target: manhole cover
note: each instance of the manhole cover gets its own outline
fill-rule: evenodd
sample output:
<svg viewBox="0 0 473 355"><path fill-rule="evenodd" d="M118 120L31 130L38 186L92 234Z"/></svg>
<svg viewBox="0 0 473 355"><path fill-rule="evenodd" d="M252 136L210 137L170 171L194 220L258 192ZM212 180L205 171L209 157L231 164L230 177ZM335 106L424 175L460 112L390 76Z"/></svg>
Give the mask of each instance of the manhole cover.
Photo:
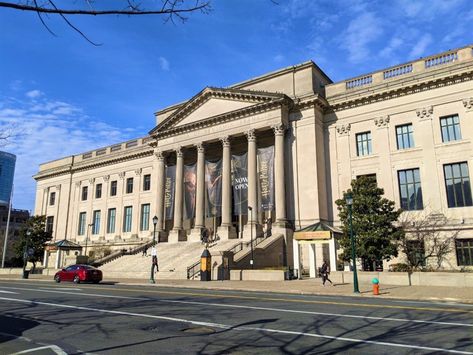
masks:
<svg viewBox="0 0 473 355"><path fill-rule="evenodd" d="M201 326L199 327L193 327L182 329L182 331L187 333L206 334L210 334L215 333L215 329L209 327Z"/></svg>

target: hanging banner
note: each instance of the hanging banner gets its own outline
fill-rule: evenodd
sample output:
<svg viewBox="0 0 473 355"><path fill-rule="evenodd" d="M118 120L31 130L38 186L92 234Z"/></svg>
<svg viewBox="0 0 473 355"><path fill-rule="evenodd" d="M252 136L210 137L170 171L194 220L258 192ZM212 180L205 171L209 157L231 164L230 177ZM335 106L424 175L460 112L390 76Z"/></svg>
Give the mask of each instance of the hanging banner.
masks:
<svg viewBox="0 0 473 355"><path fill-rule="evenodd" d="M233 215L247 215L248 211L248 184L247 161L247 152L242 155L232 155L232 177L233 199Z"/></svg>
<svg viewBox="0 0 473 355"><path fill-rule="evenodd" d="M175 183L176 179L176 165L166 166L165 173L165 189L164 194L165 202L164 200L165 206L165 219L170 221L173 217L174 209Z"/></svg>
<svg viewBox="0 0 473 355"><path fill-rule="evenodd" d="M197 180L196 175L196 165L195 163L191 165L184 165L184 189L185 219L191 219L195 217L196 197L196 184Z"/></svg>
<svg viewBox="0 0 473 355"><path fill-rule="evenodd" d="M258 156L258 168L259 188L261 199L261 211L270 211L274 209L274 146L270 146L265 148L258 148L257 154Z"/></svg>
<svg viewBox="0 0 473 355"><path fill-rule="evenodd" d="M207 201L206 216L209 217L217 216L217 217L221 216L222 187L222 161L221 159L215 162L205 161L205 178L207 197Z"/></svg>

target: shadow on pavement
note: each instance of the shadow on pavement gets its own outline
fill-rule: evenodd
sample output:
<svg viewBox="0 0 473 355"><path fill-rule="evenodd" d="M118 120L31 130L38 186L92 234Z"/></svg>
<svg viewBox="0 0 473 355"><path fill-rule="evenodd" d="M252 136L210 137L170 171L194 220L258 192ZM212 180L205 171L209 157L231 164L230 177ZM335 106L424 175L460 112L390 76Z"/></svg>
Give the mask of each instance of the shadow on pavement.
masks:
<svg viewBox="0 0 473 355"><path fill-rule="evenodd" d="M26 319L9 316L0 315L0 343L6 342L16 338L22 336L23 332L33 328L41 324L38 322Z"/></svg>

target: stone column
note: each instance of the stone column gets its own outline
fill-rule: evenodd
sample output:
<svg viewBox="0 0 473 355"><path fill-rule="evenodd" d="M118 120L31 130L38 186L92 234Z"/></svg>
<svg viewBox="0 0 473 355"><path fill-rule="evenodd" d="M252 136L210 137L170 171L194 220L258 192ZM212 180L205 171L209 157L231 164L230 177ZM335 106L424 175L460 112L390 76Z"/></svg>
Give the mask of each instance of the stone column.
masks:
<svg viewBox="0 0 473 355"><path fill-rule="evenodd" d="M330 271L337 271L337 259L336 242L334 237L332 234L332 237L329 242L329 246L330 266Z"/></svg>
<svg viewBox="0 0 473 355"><path fill-rule="evenodd" d="M232 201L231 168L231 149L230 140L228 136L220 138L223 147L222 158L222 221L221 225L218 229L218 234L221 239L225 239L236 238L236 232L232 225L232 210L231 205Z"/></svg>
<svg viewBox="0 0 473 355"><path fill-rule="evenodd" d="M184 161L183 152L181 147L176 149L176 174L175 193L174 216L174 225L172 230L169 235L168 242L178 242L180 236L184 235L183 226L183 218L182 220L183 212L183 177Z"/></svg>
<svg viewBox="0 0 473 355"><path fill-rule="evenodd" d="M286 219L286 210L285 187L285 179L284 144L284 135L286 127L282 123L272 127L274 131L275 137L275 152L274 171L275 187L276 209L276 224L281 227L285 227Z"/></svg>
<svg viewBox="0 0 473 355"><path fill-rule="evenodd" d="M252 229L254 239L257 235L257 218L258 214L257 183L258 179L257 172L257 144L255 130L251 128L246 134L248 142L248 147L247 151L248 157L248 164L247 168L248 180L248 206L251 206L253 208L253 212L251 214L248 210L248 221L243 232L243 239L251 239L251 231Z"/></svg>
<svg viewBox="0 0 473 355"><path fill-rule="evenodd" d="M157 162L156 183L157 189L156 208L155 213L158 218L158 222L156 228L158 234L164 230L164 196L165 174L165 166L164 157L161 151L156 151L155 155ZM158 236L155 238L159 239Z"/></svg>
<svg viewBox="0 0 473 355"><path fill-rule="evenodd" d="M50 252L49 251L45 249L44 252L43 262L43 266L44 268L48 268L49 254Z"/></svg>
<svg viewBox="0 0 473 355"><path fill-rule="evenodd" d="M204 218L205 214L205 149L203 143L196 144L197 152L197 176L196 199L195 225L190 235L188 240L197 242L200 241L201 235L201 231L205 226L205 222Z"/></svg>
<svg viewBox="0 0 473 355"><path fill-rule="evenodd" d="M309 244L308 243L309 261L309 274L310 278L315 278L317 274L316 271L316 259L317 261L316 254L316 244L311 244L313 243Z"/></svg>

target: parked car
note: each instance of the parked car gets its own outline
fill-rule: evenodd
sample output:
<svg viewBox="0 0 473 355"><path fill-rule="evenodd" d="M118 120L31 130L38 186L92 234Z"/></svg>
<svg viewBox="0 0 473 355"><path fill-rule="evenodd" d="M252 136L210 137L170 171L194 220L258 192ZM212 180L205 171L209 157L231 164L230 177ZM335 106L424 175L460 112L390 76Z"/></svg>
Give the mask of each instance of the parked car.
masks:
<svg viewBox="0 0 473 355"><path fill-rule="evenodd" d="M71 281L75 283L85 282L89 282L98 283L102 280L102 271L90 265L76 264L68 267L57 272L54 277L54 280L58 283L62 281Z"/></svg>

